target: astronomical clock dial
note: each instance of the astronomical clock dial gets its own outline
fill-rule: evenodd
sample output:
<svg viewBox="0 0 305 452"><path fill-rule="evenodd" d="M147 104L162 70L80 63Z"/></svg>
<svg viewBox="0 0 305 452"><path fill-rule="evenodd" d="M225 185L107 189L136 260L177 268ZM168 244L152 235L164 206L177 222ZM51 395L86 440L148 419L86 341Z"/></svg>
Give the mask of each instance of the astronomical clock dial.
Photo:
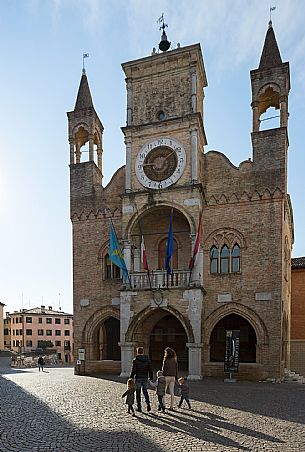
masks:
<svg viewBox="0 0 305 452"><path fill-rule="evenodd" d="M138 180L144 187L154 189L161 189L166 188L175 183L181 176L184 170L186 163L186 153L181 143L174 139L170 138L157 138L144 145L139 152L136 159L135 169Z"/></svg>

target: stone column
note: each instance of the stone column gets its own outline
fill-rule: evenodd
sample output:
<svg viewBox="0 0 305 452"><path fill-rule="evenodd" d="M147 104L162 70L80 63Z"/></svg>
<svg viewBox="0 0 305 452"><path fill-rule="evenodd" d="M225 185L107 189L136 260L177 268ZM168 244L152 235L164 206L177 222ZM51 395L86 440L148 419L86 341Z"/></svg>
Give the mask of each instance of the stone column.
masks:
<svg viewBox="0 0 305 452"><path fill-rule="evenodd" d="M133 251L134 257L134 272L140 272L140 260L141 250L139 249L134 249L134 253Z"/></svg>
<svg viewBox="0 0 305 452"><path fill-rule="evenodd" d="M259 131L260 126L259 113L258 107L258 103L256 100L254 103L253 101L251 105L252 107L252 128L253 132L255 132Z"/></svg>
<svg viewBox="0 0 305 452"><path fill-rule="evenodd" d="M283 127L287 127L288 121L287 101L287 98L288 97L284 96L280 98L280 126Z"/></svg>
<svg viewBox="0 0 305 452"><path fill-rule="evenodd" d="M123 247L124 258L127 270L130 271L131 269L131 242L128 240L124 240L123 243L124 249Z"/></svg>
<svg viewBox="0 0 305 452"><path fill-rule="evenodd" d="M125 177L125 188L126 192L130 192L131 190L131 140L129 139L125 139L126 151L126 158Z"/></svg>
<svg viewBox="0 0 305 452"><path fill-rule="evenodd" d="M196 235L195 233L191 233L190 235L191 241L191 251L193 257L193 252L195 243ZM193 283L195 283L196 279L195 269L195 265L192 271L190 282Z"/></svg>
<svg viewBox="0 0 305 452"><path fill-rule="evenodd" d="M69 140L70 148L70 164L74 164L75 163L74 154L74 148L75 144L73 139L71 139Z"/></svg>
<svg viewBox="0 0 305 452"><path fill-rule="evenodd" d="M99 146L98 145L97 151L98 167L101 173L102 173L102 152L103 152L101 147Z"/></svg>
<svg viewBox="0 0 305 452"><path fill-rule="evenodd" d="M136 294L135 292L127 291L122 291L120 294L120 340L119 345L121 348L121 376L125 377L130 375L131 365L134 353L134 344L131 342L126 342L126 333L129 327L130 321L133 316L133 305L132 307L133 298Z"/></svg>
<svg viewBox="0 0 305 452"><path fill-rule="evenodd" d="M200 380L202 377L201 362L202 364L202 343L187 343L189 360L189 369L188 380Z"/></svg>
<svg viewBox="0 0 305 452"><path fill-rule="evenodd" d="M81 156L80 145L79 143L76 143L76 163L80 163Z"/></svg>
<svg viewBox="0 0 305 452"><path fill-rule="evenodd" d="M126 120L127 126L130 126L132 122L132 94L131 83L127 78L126 80L127 98L127 116Z"/></svg>
<svg viewBox="0 0 305 452"><path fill-rule="evenodd" d="M134 345L131 341L131 343L118 343L121 348L121 370L120 377L129 377L131 371L133 356L134 358Z"/></svg>
<svg viewBox="0 0 305 452"><path fill-rule="evenodd" d="M94 161L94 139L93 134L89 134L89 161Z"/></svg>
<svg viewBox="0 0 305 452"><path fill-rule="evenodd" d="M187 315L193 331L194 343L201 343L202 341L201 331L202 325L202 314L203 298L203 294L201 288L192 288L184 291L183 295L183 299L188 302Z"/></svg>
<svg viewBox="0 0 305 452"><path fill-rule="evenodd" d="M197 109L197 76L196 71L194 68L191 75L192 87L192 93L191 97L192 103L192 112L195 113L196 113Z"/></svg>
<svg viewBox="0 0 305 452"><path fill-rule="evenodd" d="M191 175L192 183L197 182L198 178L198 160L197 137L197 128L192 128L191 131L191 154L192 158Z"/></svg>
<svg viewBox="0 0 305 452"><path fill-rule="evenodd" d="M188 378L191 380L197 380L202 378L202 330L202 319L203 301L203 297L202 290L198 288L192 288L184 291L183 296L184 300L188 301L187 315L192 328L194 342L186 344L188 348L189 352L189 374Z"/></svg>

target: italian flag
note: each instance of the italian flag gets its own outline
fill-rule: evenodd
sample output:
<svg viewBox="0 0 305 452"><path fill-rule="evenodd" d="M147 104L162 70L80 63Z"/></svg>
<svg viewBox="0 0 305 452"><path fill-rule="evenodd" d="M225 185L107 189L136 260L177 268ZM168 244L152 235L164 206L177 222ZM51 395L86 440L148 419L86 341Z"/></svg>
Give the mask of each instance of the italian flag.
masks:
<svg viewBox="0 0 305 452"><path fill-rule="evenodd" d="M193 253L192 257L190 260L189 264L189 268L191 271L194 267L200 244L201 232L201 222L202 216L201 214L199 221L198 228L195 241Z"/></svg>
<svg viewBox="0 0 305 452"><path fill-rule="evenodd" d="M144 238L142 234L141 241L141 260L144 271L145 269L148 273L149 272L149 268L147 260L146 251L145 247Z"/></svg>

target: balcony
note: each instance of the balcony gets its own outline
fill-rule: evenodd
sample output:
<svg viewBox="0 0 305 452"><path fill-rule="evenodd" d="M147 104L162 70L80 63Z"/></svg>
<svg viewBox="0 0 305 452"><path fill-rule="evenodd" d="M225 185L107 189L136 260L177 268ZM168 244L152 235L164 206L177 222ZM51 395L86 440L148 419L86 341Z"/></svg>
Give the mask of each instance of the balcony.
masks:
<svg viewBox="0 0 305 452"><path fill-rule="evenodd" d="M130 273L131 284L133 289L155 289L164 288L162 289L171 288L185 288L189 286L190 272L189 270L174 270L172 274L167 274L166 270L156 270L150 272L149 275L145 272L140 272Z"/></svg>

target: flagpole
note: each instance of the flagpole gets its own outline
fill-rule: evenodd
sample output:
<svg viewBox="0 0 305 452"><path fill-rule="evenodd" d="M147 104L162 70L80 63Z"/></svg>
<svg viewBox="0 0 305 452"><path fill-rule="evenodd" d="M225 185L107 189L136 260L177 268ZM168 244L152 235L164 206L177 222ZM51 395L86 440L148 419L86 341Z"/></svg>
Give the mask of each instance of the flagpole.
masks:
<svg viewBox="0 0 305 452"><path fill-rule="evenodd" d="M196 240L194 244L194 250L193 248L190 269L189 281L188 285L190 286L191 282L192 274L195 263L195 260L200 247L200 240L199 242L199 246L195 256L194 255L196 243ZM198 233L199 235L201 231L198 229L201 229L201 224L203 211L201 211L199 218L199 220L197 232L195 237L195 241L198 237Z"/></svg>
<svg viewBox="0 0 305 452"><path fill-rule="evenodd" d="M137 219L139 227L141 239L140 249L141 259L142 262L142 246L141 248L142 242L142 237L144 241L144 237L142 229L140 220L139 215L138 209L136 204L135 202L135 206L137 213ZM152 292L152 287L150 274L149 268L148 266L147 271L146 269L147 273L150 289Z"/></svg>
<svg viewBox="0 0 305 452"><path fill-rule="evenodd" d="M166 247L165 266L167 273L166 283L168 289L169 275L170 273L171 275L171 280L173 285L173 270L171 266L174 245L173 238L173 207L171 208L170 219L170 223Z"/></svg>

